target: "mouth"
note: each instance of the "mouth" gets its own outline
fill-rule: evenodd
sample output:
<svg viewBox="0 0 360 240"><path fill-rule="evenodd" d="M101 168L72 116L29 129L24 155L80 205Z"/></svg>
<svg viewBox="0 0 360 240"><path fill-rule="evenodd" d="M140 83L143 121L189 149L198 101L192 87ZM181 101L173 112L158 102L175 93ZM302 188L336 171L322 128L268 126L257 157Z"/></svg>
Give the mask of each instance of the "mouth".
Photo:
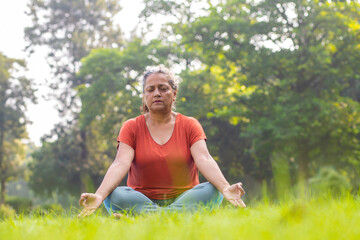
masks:
<svg viewBox="0 0 360 240"><path fill-rule="evenodd" d="M162 101L158 100L157 100L152 103L162 103Z"/></svg>

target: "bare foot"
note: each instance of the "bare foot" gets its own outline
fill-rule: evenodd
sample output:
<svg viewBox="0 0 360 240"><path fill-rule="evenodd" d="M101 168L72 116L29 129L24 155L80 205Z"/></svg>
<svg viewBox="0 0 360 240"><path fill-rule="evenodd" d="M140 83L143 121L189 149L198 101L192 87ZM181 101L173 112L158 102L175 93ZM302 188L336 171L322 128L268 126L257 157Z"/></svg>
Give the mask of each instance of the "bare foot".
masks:
<svg viewBox="0 0 360 240"><path fill-rule="evenodd" d="M122 214L117 213L113 213L114 218L119 219L123 217L125 216Z"/></svg>

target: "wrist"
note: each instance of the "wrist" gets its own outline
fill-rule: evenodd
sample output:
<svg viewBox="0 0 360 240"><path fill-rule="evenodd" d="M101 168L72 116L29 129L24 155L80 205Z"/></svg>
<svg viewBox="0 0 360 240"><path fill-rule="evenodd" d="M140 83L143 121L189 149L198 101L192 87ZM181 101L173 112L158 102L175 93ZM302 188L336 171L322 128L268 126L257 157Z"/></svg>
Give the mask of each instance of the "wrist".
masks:
<svg viewBox="0 0 360 240"><path fill-rule="evenodd" d="M219 189L222 194L230 187L230 184L228 183L226 184L225 184L220 188L222 189Z"/></svg>
<svg viewBox="0 0 360 240"><path fill-rule="evenodd" d="M104 201L106 199L107 195L104 194L106 193L101 192L97 192L99 191L95 192L95 196L96 195L102 200L100 201Z"/></svg>

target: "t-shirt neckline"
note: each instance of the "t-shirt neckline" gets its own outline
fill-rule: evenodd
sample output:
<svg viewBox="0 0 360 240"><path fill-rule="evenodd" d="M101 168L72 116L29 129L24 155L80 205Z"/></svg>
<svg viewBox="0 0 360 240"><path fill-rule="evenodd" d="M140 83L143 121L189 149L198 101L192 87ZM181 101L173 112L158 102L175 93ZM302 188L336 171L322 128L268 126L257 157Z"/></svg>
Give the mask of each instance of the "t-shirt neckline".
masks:
<svg viewBox="0 0 360 240"><path fill-rule="evenodd" d="M160 144L154 140L146 123L145 115L142 115L143 117L144 124L147 132L149 135L149 136L151 139L157 146L162 147L163 147L169 143L172 139L175 133L175 128L177 127L178 117L178 116L182 114L178 113L176 113L175 124L173 130L169 139L164 144Z"/></svg>

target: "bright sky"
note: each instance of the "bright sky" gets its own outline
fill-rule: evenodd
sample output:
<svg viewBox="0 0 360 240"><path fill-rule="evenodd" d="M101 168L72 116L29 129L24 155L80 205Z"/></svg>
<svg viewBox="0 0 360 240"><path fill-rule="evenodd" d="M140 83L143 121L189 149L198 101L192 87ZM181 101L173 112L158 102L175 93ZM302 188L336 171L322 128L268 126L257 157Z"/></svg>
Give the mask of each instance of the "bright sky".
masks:
<svg viewBox="0 0 360 240"><path fill-rule="evenodd" d="M55 109L56 101L46 101L42 96L47 94L50 90L46 85L46 79L50 78L50 71L45 59L46 53L44 49L38 49L34 54L29 57L24 51L26 44L24 37L24 27L31 25L31 20L25 13L28 0L10 0L0 2L0 51L8 57L13 58L26 59L28 69L26 76L33 79L39 89L37 93L39 104L28 106L27 116L33 123L27 126L28 133L30 138L36 145L40 145L40 138L45 134L49 133L55 124L61 120L58 115ZM137 22L137 16L142 8L141 4L142 0L121 0L120 3L123 8L117 20L128 37L129 32L134 28Z"/></svg>

